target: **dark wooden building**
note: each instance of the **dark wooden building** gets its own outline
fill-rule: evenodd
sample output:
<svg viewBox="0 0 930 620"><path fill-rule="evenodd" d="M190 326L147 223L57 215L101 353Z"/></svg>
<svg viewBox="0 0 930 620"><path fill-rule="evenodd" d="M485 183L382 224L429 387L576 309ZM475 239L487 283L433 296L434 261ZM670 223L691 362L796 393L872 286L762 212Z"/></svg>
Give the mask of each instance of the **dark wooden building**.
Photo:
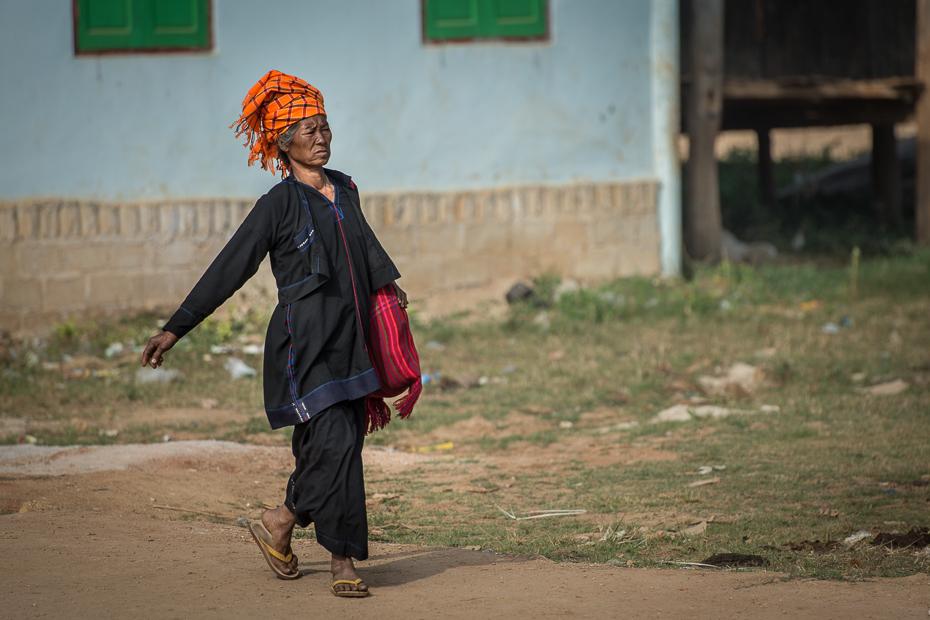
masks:
<svg viewBox="0 0 930 620"><path fill-rule="evenodd" d="M920 98L930 75L930 0L680 0L682 106L682 130L699 138L696 146L692 138L692 164L705 171L713 164L701 160L713 155L712 142L702 134L731 129L754 129L759 135L760 186L765 204L775 201L774 173L771 160L769 131L774 128L840 125L867 123L873 127L873 177L879 212L889 224L901 219L900 170L895 147L894 124L916 116L919 124L917 214L918 239L930 242L930 117L930 95ZM707 203L706 198L689 194L687 202ZM698 125L712 125L710 132Z"/></svg>

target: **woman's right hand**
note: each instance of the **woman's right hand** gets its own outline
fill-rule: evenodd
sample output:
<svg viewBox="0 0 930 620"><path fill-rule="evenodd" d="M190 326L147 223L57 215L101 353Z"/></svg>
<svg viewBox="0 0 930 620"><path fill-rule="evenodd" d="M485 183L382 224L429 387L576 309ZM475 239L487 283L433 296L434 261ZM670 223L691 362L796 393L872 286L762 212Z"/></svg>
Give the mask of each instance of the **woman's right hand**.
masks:
<svg viewBox="0 0 930 620"><path fill-rule="evenodd" d="M151 365L152 368L157 368L163 364L163 354L172 348L178 342L179 338L171 332L163 331L162 333L152 337L145 348L142 355L142 366Z"/></svg>

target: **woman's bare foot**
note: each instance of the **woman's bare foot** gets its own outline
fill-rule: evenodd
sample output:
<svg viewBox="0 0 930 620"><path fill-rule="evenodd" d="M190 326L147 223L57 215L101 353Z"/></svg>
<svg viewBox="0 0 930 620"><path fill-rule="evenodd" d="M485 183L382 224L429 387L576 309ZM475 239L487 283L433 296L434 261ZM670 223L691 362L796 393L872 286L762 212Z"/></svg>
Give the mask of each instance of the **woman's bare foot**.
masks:
<svg viewBox="0 0 930 620"><path fill-rule="evenodd" d="M296 517L284 504L277 508L265 511L261 518L262 523L274 539L273 548L284 556L291 552L291 536L296 523ZM297 572L298 566L298 559L295 555L288 564L272 557L271 561L285 574L292 574Z"/></svg>
<svg viewBox="0 0 930 620"><path fill-rule="evenodd" d="M356 581L359 577L355 569L352 559L348 557L332 554L331 571L334 581L346 580L349 581ZM337 592L342 591L349 591L356 590L360 592L368 592L368 586L363 583L357 585L351 584L339 584L333 587Z"/></svg>

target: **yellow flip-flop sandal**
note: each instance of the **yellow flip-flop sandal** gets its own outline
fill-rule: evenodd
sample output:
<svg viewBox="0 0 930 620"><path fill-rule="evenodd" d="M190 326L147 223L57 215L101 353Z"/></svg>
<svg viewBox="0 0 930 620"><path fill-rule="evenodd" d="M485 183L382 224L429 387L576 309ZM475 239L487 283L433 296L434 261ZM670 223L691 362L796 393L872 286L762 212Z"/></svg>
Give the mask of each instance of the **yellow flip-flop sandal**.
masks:
<svg viewBox="0 0 930 620"><path fill-rule="evenodd" d="M258 545L268 565L279 579L289 580L298 579L301 575L297 570L293 573L286 573L282 571L273 563L272 558L277 559L288 565L294 557L291 551L286 555L281 554L272 547L273 538L261 521L254 521L249 524L249 530L253 538Z"/></svg>
<svg viewBox="0 0 930 620"><path fill-rule="evenodd" d="M370 591L348 590L336 590L336 585L347 584L357 586L364 581L360 578L356 580L338 580L333 582L331 586L331 590L334 595L338 597L366 597L370 595Z"/></svg>

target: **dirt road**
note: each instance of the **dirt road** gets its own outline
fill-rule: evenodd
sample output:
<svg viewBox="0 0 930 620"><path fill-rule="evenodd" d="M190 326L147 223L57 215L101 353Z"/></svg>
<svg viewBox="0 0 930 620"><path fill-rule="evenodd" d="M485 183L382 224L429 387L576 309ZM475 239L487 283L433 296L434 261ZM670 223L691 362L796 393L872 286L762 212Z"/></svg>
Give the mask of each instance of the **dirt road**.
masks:
<svg viewBox="0 0 930 620"><path fill-rule="evenodd" d="M358 565L374 595L367 599L337 599L329 593L328 555L311 540L294 541L304 578L290 583L274 579L244 527L196 520L191 514L158 507L183 506L204 511L235 513L242 504L258 514L253 502L276 502L288 460L288 449L207 442L179 442L156 446L53 449L22 446L0 448L0 511L17 511L0 516L0 618L82 618L123 617L162 618L282 618L299 612L319 617L375 616L382 620L426 618L525 618L548 617L647 618L926 618L930 609L930 575L855 583L783 579L778 573L695 570L658 570L553 562L544 559L507 557L485 552L374 543L369 560ZM398 454L382 466L409 467L411 455ZM388 457L367 451L366 463Z"/></svg>

